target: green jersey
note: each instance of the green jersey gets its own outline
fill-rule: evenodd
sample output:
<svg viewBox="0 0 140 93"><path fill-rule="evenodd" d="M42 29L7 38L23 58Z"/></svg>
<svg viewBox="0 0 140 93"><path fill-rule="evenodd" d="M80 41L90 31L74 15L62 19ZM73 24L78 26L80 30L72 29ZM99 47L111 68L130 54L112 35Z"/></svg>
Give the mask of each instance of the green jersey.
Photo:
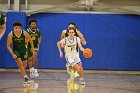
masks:
<svg viewBox="0 0 140 93"><path fill-rule="evenodd" d="M21 36L19 37L16 36L13 30L12 32L12 36L13 34L12 41L12 45L13 51L17 56L22 58L26 58L27 49L26 46L25 42L26 44L25 39L24 31L21 30Z"/></svg>
<svg viewBox="0 0 140 93"><path fill-rule="evenodd" d="M5 23L4 16L3 14L0 14L0 25L3 25Z"/></svg>
<svg viewBox="0 0 140 93"><path fill-rule="evenodd" d="M38 48L39 47L38 44L38 40L41 34L40 35L40 30L38 29L34 30L36 31L31 30L31 28L30 28L28 29L27 30L28 34L30 35L33 41L34 47L34 48ZM29 42L28 47L31 47L30 43Z"/></svg>

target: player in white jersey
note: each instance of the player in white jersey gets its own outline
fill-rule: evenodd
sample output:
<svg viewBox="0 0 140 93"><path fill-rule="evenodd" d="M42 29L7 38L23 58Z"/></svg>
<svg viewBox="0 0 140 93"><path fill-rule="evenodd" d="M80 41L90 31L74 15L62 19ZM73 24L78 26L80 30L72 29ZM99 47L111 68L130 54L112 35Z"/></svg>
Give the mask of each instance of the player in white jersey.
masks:
<svg viewBox="0 0 140 93"><path fill-rule="evenodd" d="M64 57L63 56L63 54L61 50L61 47L64 47L66 61L67 61L69 65L70 63L70 67L71 66L79 73L80 83L80 84L84 85L82 84L85 84L85 82L83 78L83 69L79 55L79 49L82 51L84 51L84 49L81 44L79 37L74 36L75 32L74 29L69 29L68 32L68 37L66 37L60 41L59 40L57 44L58 48L58 49L60 53L60 58Z"/></svg>

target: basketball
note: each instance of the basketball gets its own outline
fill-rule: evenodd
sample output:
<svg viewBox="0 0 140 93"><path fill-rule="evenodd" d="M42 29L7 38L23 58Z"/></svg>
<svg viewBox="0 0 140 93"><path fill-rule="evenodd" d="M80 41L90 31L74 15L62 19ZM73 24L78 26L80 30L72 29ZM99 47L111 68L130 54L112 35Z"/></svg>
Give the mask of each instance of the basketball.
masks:
<svg viewBox="0 0 140 93"><path fill-rule="evenodd" d="M88 48L86 48L83 52L83 56L86 58L91 58L93 53L92 54L92 50Z"/></svg>

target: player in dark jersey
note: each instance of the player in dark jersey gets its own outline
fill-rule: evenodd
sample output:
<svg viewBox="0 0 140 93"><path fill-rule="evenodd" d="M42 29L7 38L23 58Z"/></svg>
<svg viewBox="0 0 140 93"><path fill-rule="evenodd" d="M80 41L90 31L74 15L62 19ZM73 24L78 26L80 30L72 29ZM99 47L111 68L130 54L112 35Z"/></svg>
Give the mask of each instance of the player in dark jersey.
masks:
<svg viewBox="0 0 140 93"><path fill-rule="evenodd" d="M30 35L25 31L21 30L22 24L20 22L16 22L12 25L14 26L14 30L9 33L7 40L7 47L9 51L15 60L17 64L21 74L24 78L26 80L22 83L24 84L28 84L29 82L30 84L29 79L25 71L26 67L27 51L26 44L26 40L31 43L32 49L33 54L34 54L34 50L33 41L31 39ZM12 48L10 47L12 44Z"/></svg>
<svg viewBox="0 0 140 93"><path fill-rule="evenodd" d="M68 29L63 30L61 34L61 39L62 39L68 36L68 30L69 29L75 29L75 36L79 37L83 45L86 45L87 42L86 41L82 33L81 33L79 28L77 27L76 26L74 22L70 22L68 25Z"/></svg>
<svg viewBox="0 0 140 93"><path fill-rule="evenodd" d="M6 30L5 19L4 20L4 16L1 12L0 17L0 40L4 34Z"/></svg>
<svg viewBox="0 0 140 93"><path fill-rule="evenodd" d="M38 66L38 57L37 56L39 48L39 44L41 43L41 35L40 31L36 26L37 20L35 19L31 19L29 22L30 28L27 29L28 34L31 36L34 46L35 50L35 54L33 57L31 50L31 46L29 42L27 46L28 52L28 62L30 70L30 78L38 77L39 75L37 70Z"/></svg>

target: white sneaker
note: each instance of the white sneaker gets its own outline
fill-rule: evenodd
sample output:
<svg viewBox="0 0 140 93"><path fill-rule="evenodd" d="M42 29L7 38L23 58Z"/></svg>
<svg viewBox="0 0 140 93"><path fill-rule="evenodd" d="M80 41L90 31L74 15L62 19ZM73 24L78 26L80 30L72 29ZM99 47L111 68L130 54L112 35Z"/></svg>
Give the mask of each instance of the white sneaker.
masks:
<svg viewBox="0 0 140 93"><path fill-rule="evenodd" d="M83 78L80 79L80 84L83 85L85 85L85 82Z"/></svg>
<svg viewBox="0 0 140 93"><path fill-rule="evenodd" d="M66 63L66 65L67 73L70 74L71 72L71 70L68 63Z"/></svg>
<svg viewBox="0 0 140 93"><path fill-rule="evenodd" d="M30 68L30 78L34 78L35 77L34 74L34 68L32 68L34 67Z"/></svg>
<svg viewBox="0 0 140 93"><path fill-rule="evenodd" d="M30 72L30 78L34 78L35 77L34 72Z"/></svg>
<svg viewBox="0 0 140 93"><path fill-rule="evenodd" d="M38 72L34 72L34 76L37 77L39 76Z"/></svg>

